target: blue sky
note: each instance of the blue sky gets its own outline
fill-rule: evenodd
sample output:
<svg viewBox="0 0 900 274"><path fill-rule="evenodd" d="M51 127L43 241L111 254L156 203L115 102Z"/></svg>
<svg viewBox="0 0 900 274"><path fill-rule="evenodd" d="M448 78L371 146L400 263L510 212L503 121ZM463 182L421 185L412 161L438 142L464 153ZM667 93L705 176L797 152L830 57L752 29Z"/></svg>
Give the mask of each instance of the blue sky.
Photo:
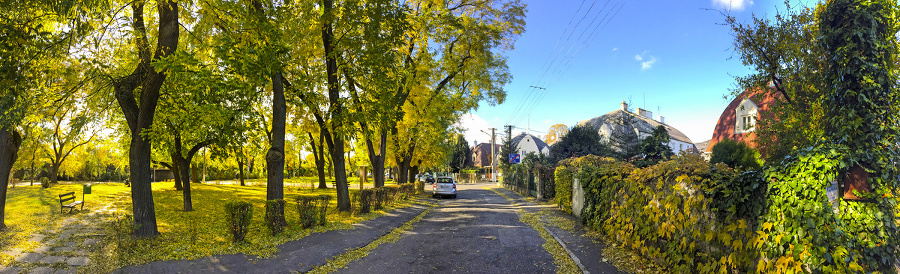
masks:
<svg viewBox="0 0 900 274"><path fill-rule="evenodd" d="M514 135L529 127L534 135L544 136L551 125L561 123L571 127L580 121L596 117L617 109L623 100L630 101L633 107L640 107L652 111L655 117L663 115L666 123L680 130L696 143L710 139L718 118L731 99L722 98L735 88L734 77L749 74L751 70L744 66L732 48L733 37L720 11L728 11L741 22L749 22L752 15L769 18L775 14L776 9L784 9L783 1L742 0L697 0L675 1L651 0L610 0L605 9L606 0L585 0L579 11L582 0L527 1L526 32L517 40L514 50L505 53L514 80L506 86L508 100L495 107L484 103L461 123L466 130L467 141L489 142L489 136L479 131L492 127L502 129L504 125L511 124L522 129L514 129ZM588 39L604 16L611 19ZM569 40L567 30L576 30ZM546 90L534 89L532 85L546 88ZM585 29L582 39L577 39ZM549 68L550 73L541 73ZM587 27L593 21L595 25Z"/></svg>

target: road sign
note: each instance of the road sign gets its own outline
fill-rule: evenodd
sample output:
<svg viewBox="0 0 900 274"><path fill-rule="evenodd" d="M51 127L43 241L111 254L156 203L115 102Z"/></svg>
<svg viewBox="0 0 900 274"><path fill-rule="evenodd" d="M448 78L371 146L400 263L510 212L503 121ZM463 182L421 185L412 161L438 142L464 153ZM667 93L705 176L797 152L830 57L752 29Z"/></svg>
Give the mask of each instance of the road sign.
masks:
<svg viewBox="0 0 900 274"><path fill-rule="evenodd" d="M520 154L510 154L509 157L509 162L512 164L516 164L521 162Z"/></svg>

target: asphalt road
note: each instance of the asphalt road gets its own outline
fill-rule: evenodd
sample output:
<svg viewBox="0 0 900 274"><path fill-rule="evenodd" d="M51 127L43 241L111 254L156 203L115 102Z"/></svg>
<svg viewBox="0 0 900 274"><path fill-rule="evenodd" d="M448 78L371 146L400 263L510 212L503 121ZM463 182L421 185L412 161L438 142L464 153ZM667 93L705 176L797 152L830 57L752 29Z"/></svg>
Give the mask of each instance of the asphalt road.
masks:
<svg viewBox="0 0 900 274"><path fill-rule="evenodd" d="M446 273L450 272L469 273L555 273L556 267L553 263L553 257L541 247L545 240L530 226L519 221L519 211L506 199L485 188L494 184L483 183L471 185L458 185L458 195L456 199L437 198L438 204L419 222L413 225L413 229L405 233L398 242L380 245L366 257L351 263L338 272L342 273Z"/></svg>

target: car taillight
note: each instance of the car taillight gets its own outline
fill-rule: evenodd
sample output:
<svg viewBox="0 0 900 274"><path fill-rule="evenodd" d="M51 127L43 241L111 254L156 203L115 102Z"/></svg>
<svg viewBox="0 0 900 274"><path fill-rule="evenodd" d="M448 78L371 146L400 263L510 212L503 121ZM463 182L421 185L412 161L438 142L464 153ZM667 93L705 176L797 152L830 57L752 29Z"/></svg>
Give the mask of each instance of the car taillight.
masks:
<svg viewBox="0 0 900 274"><path fill-rule="evenodd" d="M453 184L453 189L456 189L456 184Z"/></svg>
<svg viewBox="0 0 900 274"><path fill-rule="evenodd" d="M433 186L433 188L437 188L437 183L434 183Z"/></svg>

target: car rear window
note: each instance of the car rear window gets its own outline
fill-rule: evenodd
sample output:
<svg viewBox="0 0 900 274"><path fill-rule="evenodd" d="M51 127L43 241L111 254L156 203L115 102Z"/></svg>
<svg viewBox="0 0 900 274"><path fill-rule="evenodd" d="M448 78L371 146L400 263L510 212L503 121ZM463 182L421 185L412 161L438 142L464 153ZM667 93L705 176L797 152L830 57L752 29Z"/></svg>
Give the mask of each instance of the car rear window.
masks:
<svg viewBox="0 0 900 274"><path fill-rule="evenodd" d="M437 183L452 183L452 179L448 178L438 178L437 181Z"/></svg>

